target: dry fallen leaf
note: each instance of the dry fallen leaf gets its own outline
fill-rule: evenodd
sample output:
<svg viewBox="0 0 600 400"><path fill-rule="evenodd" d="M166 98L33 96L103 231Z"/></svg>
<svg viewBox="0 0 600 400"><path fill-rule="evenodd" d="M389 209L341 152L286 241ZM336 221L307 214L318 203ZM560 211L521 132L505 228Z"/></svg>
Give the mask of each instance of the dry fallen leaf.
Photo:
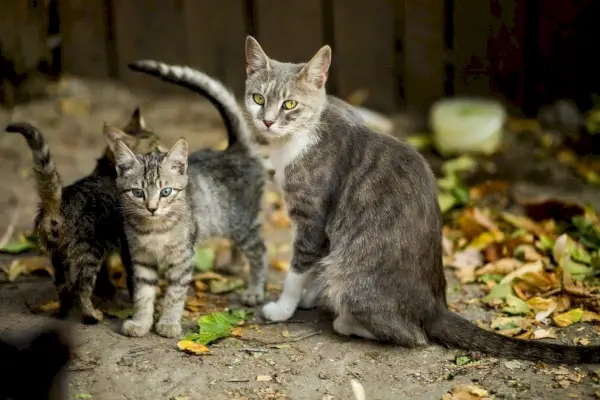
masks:
<svg viewBox="0 0 600 400"><path fill-rule="evenodd" d="M480 276L488 274L493 274L506 275L516 270L522 266L522 262L516 259L512 258L501 258L497 260L489 263L485 265L481 268L476 271L476 275Z"/></svg>
<svg viewBox="0 0 600 400"><path fill-rule="evenodd" d="M15 260L7 266L3 267L9 281L11 282L18 278L21 275L29 275L34 272L45 271L50 277L54 277L54 270L48 257L38 256L21 258Z"/></svg>
<svg viewBox="0 0 600 400"><path fill-rule="evenodd" d="M535 317L537 321L542 321L555 311L558 305L554 299L550 298L548 299L540 297L534 297L526 301L530 309L531 309L536 313L536 317Z"/></svg>
<svg viewBox="0 0 600 400"><path fill-rule="evenodd" d="M548 328L544 329L540 328L535 330L534 331L532 337L534 339L557 338L556 331L552 328Z"/></svg>
<svg viewBox="0 0 600 400"><path fill-rule="evenodd" d="M230 334L231 336L236 337L242 337L243 333L243 331L241 327L236 327L232 329L231 328Z"/></svg>
<svg viewBox="0 0 600 400"><path fill-rule="evenodd" d="M194 283L194 288L196 292L204 292L208 291L208 285L203 282L204 281L199 280L195 280Z"/></svg>
<svg viewBox="0 0 600 400"><path fill-rule="evenodd" d="M264 382L267 381L271 381L272 379L272 377L268 375L260 375L256 377L256 381L260 381Z"/></svg>
<svg viewBox="0 0 600 400"><path fill-rule="evenodd" d="M583 311L580 307L575 309L572 309L566 312L561 314L555 315L552 318L554 322L557 326L564 327L569 326L576 323L580 321L583 315Z"/></svg>
<svg viewBox="0 0 600 400"><path fill-rule="evenodd" d="M290 261L289 260L281 259L276 259L271 261L270 266L280 271L286 271L288 270L290 265Z"/></svg>
<svg viewBox="0 0 600 400"><path fill-rule="evenodd" d="M58 310L60 306L60 304L58 300L54 300L47 303L40 305L37 309L42 312L46 312L51 311Z"/></svg>
<svg viewBox="0 0 600 400"><path fill-rule="evenodd" d="M478 250L469 248L455 253L448 261L448 266L454 268L454 273L462 283L475 282L475 270L483 264L483 256Z"/></svg>
<svg viewBox="0 0 600 400"><path fill-rule="evenodd" d="M202 354L209 354L210 350L205 346L201 344L195 343L194 341L190 340L180 340L177 345L180 350L190 353L195 354L201 355Z"/></svg>
<svg viewBox="0 0 600 400"><path fill-rule="evenodd" d="M272 212L269 219L272 225L278 228L288 228L292 225L291 224L288 213L285 209L281 209Z"/></svg>
<svg viewBox="0 0 600 400"><path fill-rule="evenodd" d="M451 392L447 393L442 396L442 400L481 400L488 399L489 394L487 390L475 385L460 384L453 387Z"/></svg>
<svg viewBox="0 0 600 400"><path fill-rule="evenodd" d="M600 320L600 315L594 312L588 311L584 311L581 318L581 322L599 322Z"/></svg>

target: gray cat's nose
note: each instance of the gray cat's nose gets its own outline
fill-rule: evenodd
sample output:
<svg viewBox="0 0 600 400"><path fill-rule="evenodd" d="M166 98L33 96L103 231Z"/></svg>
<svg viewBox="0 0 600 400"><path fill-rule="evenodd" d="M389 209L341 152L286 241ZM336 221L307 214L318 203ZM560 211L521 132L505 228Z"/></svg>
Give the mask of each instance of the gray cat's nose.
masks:
<svg viewBox="0 0 600 400"><path fill-rule="evenodd" d="M268 129L274 122L274 121L267 120L263 120L263 122Z"/></svg>
<svg viewBox="0 0 600 400"><path fill-rule="evenodd" d="M148 207L147 210L152 214L154 214L157 209L158 208L152 208Z"/></svg>

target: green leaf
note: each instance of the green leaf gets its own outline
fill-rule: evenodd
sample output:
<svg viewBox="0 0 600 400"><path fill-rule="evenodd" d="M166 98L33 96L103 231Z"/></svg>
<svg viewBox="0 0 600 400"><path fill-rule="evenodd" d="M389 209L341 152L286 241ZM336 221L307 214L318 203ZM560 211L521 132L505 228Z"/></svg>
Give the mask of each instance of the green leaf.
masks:
<svg viewBox="0 0 600 400"><path fill-rule="evenodd" d="M506 302L507 306L502 309L502 311L508 314L515 315L521 315L529 313L529 307L527 303L515 295L511 293L509 293L506 298Z"/></svg>
<svg viewBox="0 0 600 400"><path fill-rule="evenodd" d="M440 208L441 212L444 213L448 211L454 207L457 203L455 198L451 193L445 192L440 192L438 195L438 201Z"/></svg>
<svg viewBox="0 0 600 400"><path fill-rule="evenodd" d="M209 280L209 290L211 294L221 294L233 291L244 286L244 280L240 278L234 278L225 279L221 280Z"/></svg>
<svg viewBox="0 0 600 400"><path fill-rule="evenodd" d="M494 286L488 294L484 297L482 299L483 302L488 303L492 302L494 300L505 300L508 295L512 292L512 288L508 282L504 284L498 284Z"/></svg>
<svg viewBox="0 0 600 400"><path fill-rule="evenodd" d="M229 311L217 312L201 316L198 321L199 332L190 333L184 338L187 340L191 340L202 345L206 345L222 338L230 336L231 329L246 319L250 318L251 313L243 310L231 310Z"/></svg>
<svg viewBox="0 0 600 400"><path fill-rule="evenodd" d="M136 311L132 308L127 308L123 309L105 310L104 313L107 316L119 319L126 319L134 315L134 311Z"/></svg>
<svg viewBox="0 0 600 400"><path fill-rule="evenodd" d="M442 165L442 171L444 175L450 176L455 175L460 172L464 172L469 171L473 169L478 165L475 159L470 156L466 155L461 156L447 161Z"/></svg>
<svg viewBox="0 0 600 400"><path fill-rule="evenodd" d="M195 253L195 262L196 270L202 272L206 272L212 269L214 265L215 257L216 257L214 249L207 247L197 247Z"/></svg>
<svg viewBox="0 0 600 400"><path fill-rule="evenodd" d="M460 366L465 365L471 362L473 360L468 356L464 355L462 356L457 356L455 360L456 365Z"/></svg>
<svg viewBox="0 0 600 400"><path fill-rule="evenodd" d="M498 283L504 278L504 275L496 274L486 274L479 276L477 280L483 283L487 283L492 281Z"/></svg>
<svg viewBox="0 0 600 400"><path fill-rule="evenodd" d="M583 216L580 215L572 217L571 221L576 230L573 235L575 238L588 248L596 250L600 248L600 233L592 221L588 220Z"/></svg>
<svg viewBox="0 0 600 400"><path fill-rule="evenodd" d="M405 142L417 150L422 151L427 149L431 147L433 141L430 134L424 133L414 134L409 136L405 138Z"/></svg>
<svg viewBox="0 0 600 400"><path fill-rule="evenodd" d="M17 254L36 249L37 245L35 241L29 240L26 236L22 236L18 241L8 243L1 248L0 247L0 252L8 253L13 254Z"/></svg>
<svg viewBox="0 0 600 400"><path fill-rule="evenodd" d="M459 206L463 206L469 202L469 189L462 185L457 185L457 186L451 189L451 193Z"/></svg>
<svg viewBox="0 0 600 400"><path fill-rule="evenodd" d="M541 250L547 252L552 252L555 243L552 239L545 235L540 235L539 238L538 242L536 242L536 246Z"/></svg>

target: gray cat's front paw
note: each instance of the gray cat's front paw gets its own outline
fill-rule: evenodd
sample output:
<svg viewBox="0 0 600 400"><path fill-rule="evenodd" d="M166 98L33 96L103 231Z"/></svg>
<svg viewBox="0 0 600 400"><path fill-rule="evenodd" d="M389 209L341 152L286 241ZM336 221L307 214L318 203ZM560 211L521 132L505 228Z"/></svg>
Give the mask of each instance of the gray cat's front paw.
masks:
<svg viewBox="0 0 600 400"><path fill-rule="evenodd" d="M280 302L268 302L262 309L262 313L265 318L271 321L279 322L287 320L291 318L295 312L295 308L291 307L287 304Z"/></svg>
<svg viewBox="0 0 600 400"><path fill-rule="evenodd" d="M157 334L163 337L169 338L173 338L181 336L182 331L182 325L178 322L158 322L156 325L156 330Z"/></svg>
<svg viewBox="0 0 600 400"><path fill-rule="evenodd" d="M132 337L141 337L146 335L150 331L151 325L146 324L142 324L141 322L131 319L124 321L122 328L122 333L127 336Z"/></svg>
<svg viewBox="0 0 600 400"><path fill-rule="evenodd" d="M248 287L242 294L241 299L244 304L250 306L255 306L262 303L264 300L264 292L261 287Z"/></svg>

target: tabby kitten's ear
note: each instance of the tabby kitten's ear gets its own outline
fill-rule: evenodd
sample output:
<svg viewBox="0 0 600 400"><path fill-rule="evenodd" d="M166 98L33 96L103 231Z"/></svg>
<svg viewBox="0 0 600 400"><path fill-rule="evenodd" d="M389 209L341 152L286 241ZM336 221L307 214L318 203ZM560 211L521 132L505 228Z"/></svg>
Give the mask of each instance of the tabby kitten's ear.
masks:
<svg viewBox="0 0 600 400"><path fill-rule="evenodd" d="M140 163L136 156L122 140L118 139L114 145L113 153L115 158L115 165L118 176L122 176L126 174L131 170Z"/></svg>
<svg viewBox="0 0 600 400"><path fill-rule="evenodd" d="M182 175L186 174L187 170L188 162L188 144L186 140L180 137L175 143L169 151L165 156L162 162L162 166L169 170L176 172L178 174Z"/></svg>
<svg viewBox="0 0 600 400"><path fill-rule="evenodd" d="M327 80L328 75L328 71L331 65L332 51L330 46L324 45L302 69L299 74L301 78L318 89L323 88Z"/></svg>
<svg viewBox="0 0 600 400"><path fill-rule="evenodd" d="M247 75L249 77L256 72L262 69L269 69L269 58L263 50L256 39L249 35L247 35L245 43L246 69Z"/></svg>
<svg viewBox="0 0 600 400"><path fill-rule="evenodd" d="M141 114L140 108L136 107L127 126L124 129L124 131L134 135L138 134L147 130L147 126L145 121Z"/></svg>

